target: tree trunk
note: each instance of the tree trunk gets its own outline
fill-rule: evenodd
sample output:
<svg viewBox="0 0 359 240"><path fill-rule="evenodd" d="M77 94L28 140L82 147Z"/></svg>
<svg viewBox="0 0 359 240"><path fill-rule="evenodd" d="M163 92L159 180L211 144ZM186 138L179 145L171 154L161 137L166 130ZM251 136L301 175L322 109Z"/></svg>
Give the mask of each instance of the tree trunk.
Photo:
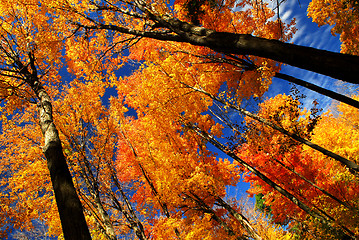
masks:
<svg viewBox="0 0 359 240"><path fill-rule="evenodd" d="M309 89L318 93L326 96L336 100L342 102L359 109L359 101L341 94L335 92L327 89L325 89L316 85L288 75L286 74L281 73L277 73L276 72L275 77L291 82Z"/></svg>
<svg viewBox="0 0 359 240"><path fill-rule="evenodd" d="M44 144L43 151L46 157L48 168L50 172L51 180L60 217L65 240L87 240L92 239L83 213L83 209L73 184L71 175L69 170L63 153L60 139L52 117L52 107L50 98L37 79L29 85L31 85L39 100L38 106L40 122L40 126L44 137Z"/></svg>
<svg viewBox="0 0 359 240"><path fill-rule="evenodd" d="M201 89L195 88L183 83L181 83L185 86L194 90L202 93L208 96L212 99L226 105L231 108L236 110L241 113L266 125L267 126L272 128L295 140L308 146L313 149L317 150L325 155L334 159L338 161L345 167L347 167L350 172L357 177L359 177L359 165L339 155L324 148L305 139L294 133L292 133L277 125L269 121L238 106L227 102Z"/></svg>
<svg viewBox="0 0 359 240"><path fill-rule="evenodd" d="M185 42L195 45L208 47L215 51L225 53L243 55L251 55L266 58L325 75L348 82L358 84L359 82L359 56L338 53L302 46L286 43L276 40L271 40L253 36L248 34L239 34L227 32L219 32L190 24L168 16L159 16L148 12L146 7L138 5L139 9L148 13L151 19L159 27L168 29L172 33L157 31L142 31L115 25L105 25L93 20L94 25L90 25L76 24L80 27L88 29L104 29L111 30L131 35L155 39L164 41Z"/></svg>
<svg viewBox="0 0 359 240"><path fill-rule="evenodd" d="M286 43L276 40L270 40L245 34L238 34L219 32L214 32L208 36L204 37L200 42L214 50L221 52L246 55L252 55L266 58L318 73L325 75L348 82L358 84L359 82L359 57L351 55L332 52Z"/></svg>
<svg viewBox="0 0 359 240"><path fill-rule="evenodd" d="M219 197L215 200L217 200L218 204L225 208L229 213L231 215L236 219L238 220L238 221L241 225L249 234L253 239L258 240L262 240L262 237L258 235L258 234L255 229L254 229L250 223L246 218L246 217L236 211L226 202L221 198Z"/></svg>
<svg viewBox="0 0 359 240"><path fill-rule="evenodd" d="M194 45L199 45L208 47L219 52L243 55L252 55L266 58L325 75L352 83L359 83L359 56L355 56L351 55L332 52L282 42L278 40L271 40L253 36L248 34L240 34L225 32L219 32L190 24L171 18L161 18L157 16L155 18L158 22L176 33L186 41Z"/></svg>
<svg viewBox="0 0 359 240"><path fill-rule="evenodd" d="M308 206L308 205L301 201L295 196L274 182L257 169L246 162L239 157L232 151L219 142L211 135L203 131L196 126L192 125L188 125L188 127L192 128L199 136L203 138L209 142L218 149L229 156L242 165L270 186L296 205L305 212L313 217L318 219L322 221L330 226L336 220L330 216L322 210L317 211L312 207ZM339 224L338 225L348 239L356 239L355 234L343 225Z"/></svg>

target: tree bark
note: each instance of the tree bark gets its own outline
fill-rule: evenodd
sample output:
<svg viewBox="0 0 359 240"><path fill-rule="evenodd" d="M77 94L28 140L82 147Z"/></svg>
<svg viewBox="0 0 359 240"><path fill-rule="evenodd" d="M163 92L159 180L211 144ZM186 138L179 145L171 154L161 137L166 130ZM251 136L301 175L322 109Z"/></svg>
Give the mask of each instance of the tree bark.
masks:
<svg viewBox="0 0 359 240"><path fill-rule="evenodd" d="M208 47L215 51L229 54L250 55L266 58L325 75L348 82L358 84L359 82L359 56L338 53L282 42L278 40L268 39L257 37L247 34L239 34L227 32L219 32L202 27L196 26L165 15L161 16L150 13L147 7L143 6L136 6L144 12L147 12L150 18L158 27L165 28L172 32L156 31L143 31L131 29L122 26L112 25L106 25L92 20L93 25L76 24L80 27L88 29L105 29L132 35L142 37L150 38L164 41L185 42L195 45Z"/></svg>
<svg viewBox="0 0 359 240"><path fill-rule="evenodd" d="M229 204L222 199L222 198L219 197L216 199L219 204L220 205L226 209L229 213L231 215L236 219L237 219L243 228L245 228L252 238L258 240L262 240L262 237L258 235L258 234L254 228L252 226L245 216L240 213L239 213L232 208Z"/></svg>
<svg viewBox="0 0 359 240"><path fill-rule="evenodd" d="M288 75L286 74L281 73L277 73L276 72L275 77L291 82L304 87L321 94L336 100L342 102L359 109L359 101L356 100L346 96L318 86L316 85Z"/></svg>
<svg viewBox="0 0 359 240"><path fill-rule="evenodd" d="M358 84L359 82L359 57L351 55L338 53L302 46L286 43L276 40L271 40L244 34L237 34L222 32L215 32L199 40L199 43L203 42L203 45L220 52L247 55L252 55L266 58L291 65L300 68L325 75L348 82Z"/></svg>
<svg viewBox="0 0 359 240"><path fill-rule="evenodd" d="M201 89L196 88L188 85L184 83L181 83L185 86L194 90L202 93L208 96L212 99L221 103L231 108L236 110L241 113L266 125L267 126L272 128L295 140L308 146L313 149L317 150L325 155L334 159L338 161L345 167L347 167L350 172L357 177L359 177L359 165L341 156L307 140L294 133L292 133L277 125L269 121L238 106L227 102Z"/></svg>
<svg viewBox="0 0 359 240"><path fill-rule="evenodd" d="M225 32L219 32L190 24L173 18L161 18L156 16L156 20L161 24L169 28L190 43L196 45L205 46L219 52L243 55L253 55L270 59L304 69L322 74L345 81L352 83L359 83L359 56L338 53L302 46L282 42L278 40L273 40L257 37L247 34L240 34Z"/></svg>
<svg viewBox="0 0 359 240"><path fill-rule="evenodd" d="M44 144L43 151L46 157L48 168L50 172L51 180L60 217L65 240L87 240L92 239L83 213L83 209L75 188L73 184L71 175L67 165L65 157L63 153L61 143L58 132L53 121L52 114L52 107L50 98L37 79L31 86L35 92L39 100L38 106L41 130L44 137Z"/></svg>
<svg viewBox="0 0 359 240"><path fill-rule="evenodd" d="M313 84L283 73L277 72L274 77L296 84L316 92L323 95L354 107L359 109L359 101L341 94L321 87L317 85ZM221 63L228 64L239 68L245 70L256 70L258 67L252 63L243 60L237 57L232 54L227 55L234 59L223 58L204 55L198 55L183 51L184 53L201 58L208 59L211 61Z"/></svg>
<svg viewBox="0 0 359 240"><path fill-rule="evenodd" d="M216 140L213 136L193 125L186 125L195 131L198 135L209 142L218 149L229 156L242 165L266 183L296 205L305 212L310 215L321 220L330 226L336 220L323 211L319 209L320 211L316 211L306 204L298 199L298 198L277 184L266 176L260 171L243 160L234 153L234 152L227 148L221 143ZM341 229L348 239L356 239L355 234L343 225L339 224L338 225Z"/></svg>
<svg viewBox="0 0 359 240"><path fill-rule="evenodd" d="M25 81L31 88L34 92L38 100L39 121L42 133L44 137L44 142L43 151L46 158L49 170L62 227L65 240L90 240L91 236L83 213L83 208L72 181L72 177L68 168L57 129L53 121L52 106L50 97L45 90L39 80L35 63L35 57L31 51L29 54L29 62L28 66L23 65L18 56L12 56L21 74L25 77Z"/></svg>

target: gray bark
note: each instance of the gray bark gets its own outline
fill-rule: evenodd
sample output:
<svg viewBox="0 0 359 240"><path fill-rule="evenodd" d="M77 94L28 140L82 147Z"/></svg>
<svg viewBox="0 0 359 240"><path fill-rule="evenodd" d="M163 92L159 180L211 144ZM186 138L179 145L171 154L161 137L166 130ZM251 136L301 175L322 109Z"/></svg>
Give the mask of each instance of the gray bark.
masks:
<svg viewBox="0 0 359 240"><path fill-rule="evenodd" d="M38 97L39 101L38 106L41 130L44 137L44 144L43 151L46 157L50 174L56 201L61 221L64 237L67 240L87 240L91 238L85 218L83 213L83 209L75 188L73 184L71 175L69 170L63 153L60 139L56 128L52 118L52 107L50 98L39 82L35 81L31 86Z"/></svg>
<svg viewBox="0 0 359 240"><path fill-rule="evenodd" d="M61 223L65 240L87 240L92 239L83 213L83 209L75 188L72 181L72 177L68 168L57 129L53 121L53 116L51 100L49 96L39 81L35 64L35 58L30 51L29 56L30 62L28 66L23 65L19 58L17 56L13 56L20 73L25 77L25 81L31 88L34 92L38 100L39 121L42 133L44 137L44 142L43 151L45 155L52 183Z"/></svg>

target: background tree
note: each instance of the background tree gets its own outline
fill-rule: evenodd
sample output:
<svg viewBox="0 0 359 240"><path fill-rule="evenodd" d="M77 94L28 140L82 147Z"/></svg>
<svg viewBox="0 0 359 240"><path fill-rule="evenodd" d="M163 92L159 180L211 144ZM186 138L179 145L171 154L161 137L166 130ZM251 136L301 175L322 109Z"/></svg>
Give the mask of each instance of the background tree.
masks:
<svg viewBox="0 0 359 240"><path fill-rule="evenodd" d="M355 216L358 211L356 194L350 194L357 186L358 180L345 169L323 155L301 146L277 133L248 119L251 124L246 135L246 144L240 147L239 154L243 159L250 162L263 171L268 176L275 176L275 180L307 204L326 213L334 219L337 224L345 226L357 235L356 228L358 224ZM309 117L311 113L300 109L298 101L285 95L280 95L261 104L259 114L273 120L286 128L306 134L310 134L313 141L322 143L329 147L334 145L338 153L347 149L351 149L350 154L354 154L349 157L348 152L342 154L356 162L353 158L355 154L355 146L357 141L356 132L353 128L356 124L356 117L349 112L354 110L344 105L338 105L341 113L336 119L327 111L313 126L313 118ZM250 192L257 194L264 194L265 204L270 207L270 212L273 217L274 221L283 223L291 222L292 226L305 225L307 229L300 233L301 237L308 238L337 239L341 233L310 217L295 205L276 192L269 186L250 173L246 178L252 185ZM348 141L349 145L344 146L338 143L342 140L341 134ZM351 124L345 124L347 120ZM346 130L341 129L345 125ZM288 104L293 106L288 108Z"/></svg>
<svg viewBox="0 0 359 240"><path fill-rule="evenodd" d="M359 11L359 7L358 2L354 0L332 1L322 1L314 0L309 4L308 11L308 16L312 18L319 26L326 24L333 26L331 31L333 35L340 34L340 39L342 43L342 48L341 52L356 55L358 55L358 46L357 37L359 33L358 28L358 22L357 22Z"/></svg>

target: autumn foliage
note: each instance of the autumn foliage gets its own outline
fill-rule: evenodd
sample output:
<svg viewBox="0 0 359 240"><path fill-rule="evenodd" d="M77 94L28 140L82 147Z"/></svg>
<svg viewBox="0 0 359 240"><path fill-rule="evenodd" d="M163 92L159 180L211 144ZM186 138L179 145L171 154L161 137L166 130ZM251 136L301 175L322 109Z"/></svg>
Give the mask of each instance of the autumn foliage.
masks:
<svg viewBox="0 0 359 240"><path fill-rule="evenodd" d="M321 154L302 146L275 132L248 119L252 126L246 135L247 142L240 147L238 154L262 170L268 176L275 176L275 181L289 190L307 204L315 208L320 209L332 217L338 225L351 226L351 231L355 232L358 223L354 213L358 211L356 207L358 199L357 195L354 193L358 183L357 179L344 168ZM335 117L330 112L324 113L319 119L309 117L311 112L304 109L300 109L298 100L286 95L280 95L261 104L260 115L269 119L286 128L304 135L309 135L313 142L328 146L329 149L334 149L356 162L356 144L355 129L357 117L352 114L351 109L343 105L338 106L339 114ZM251 194L264 194L265 205L269 206L274 222L283 223L289 223L294 228L302 230L299 234L307 233L306 238L336 238L335 230L329 234L325 231L330 228L319 222L314 220L290 201L274 191L254 175L250 174L246 178L252 185ZM342 137L349 141L343 144ZM314 119L316 119L314 127L312 127Z"/></svg>
<svg viewBox="0 0 359 240"><path fill-rule="evenodd" d="M20 1L0 1L0 91L2 116L1 121L0 148L0 237L9 237L12 231L32 232L40 221L45 227L47 236L70 239L62 227L64 223L53 186L54 182L47 150L49 144L46 123L50 122L55 129L51 135L56 135L72 178L92 239L296 239L337 239L358 236L358 178L355 168L358 163L358 109L340 103L334 112L328 111L320 115L316 102L311 110L303 109L298 98L283 94L264 101L258 105L258 113L250 115L243 107L249 105L252 111L270 86L272 79L281 69L281 63L264 57L220 51L187 39L212 29L217 34L223 32L288 42L295 32L294 21L283 23L267 3L255 1L200 1L196 4L191 0L163 1ZM249 203L245 204L231 192L244 181L251 183L248 194L261 196L265 206L262 212ZM293 139L293 135L320 146L343 157L355 167L350 169L340 162ZM342 27L336 22L335 32L342 33L343 52L356 54L355 39L348 37L346 30L349 26ZM355 18L356 8L351 2L334 8L347 11ZM331 24L336 15L314 21ZM309 11L314 17L317 2L313 1ZM132 72L121 76L124 68L133 68ZM274 125L288 133L279 132ZM52 115L43 121L45 114ZM176 39L169 43L166 38Z"/></svg>
<svg viewBox="0 0 359 240"><path fill-rule="evenodd" d="M347 53L351 54L358 55L358 40L357 42L359 31L357 22L359 11L359 7L358 2L354 0L332 1L313 0L309 5L308 10L308 16L312 18L319 26L326 24L333 26L331 30L333 35L340 34L340 39L342 43L341 50L343 53Z"/></svg>

